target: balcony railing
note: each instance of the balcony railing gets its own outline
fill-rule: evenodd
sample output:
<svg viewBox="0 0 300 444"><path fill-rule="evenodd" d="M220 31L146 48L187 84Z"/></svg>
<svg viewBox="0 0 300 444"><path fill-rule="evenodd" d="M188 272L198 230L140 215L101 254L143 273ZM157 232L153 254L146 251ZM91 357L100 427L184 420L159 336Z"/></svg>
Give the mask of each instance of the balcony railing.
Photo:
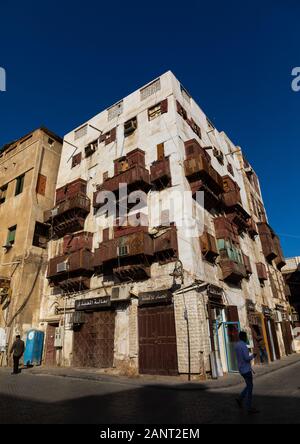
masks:
<svg viewBox="0 0 300 444"><path fill-rule="evenodd" d="M233 261L228 258L221 258L219 264L221 268L223 276L224 281L230 282L236 284L240 283L243 279L247 277L247 272L245 267L243 264L239 263Z"/></svg>
<svg viewBox="0 0 300 444"><path fill-rule="evenodd" d="M61 237L66 234L85 229L84 228L84 222L86 218L90 211L90 200L87 196L83 194L79 194L79 195L69 198L59 203L55 208L44 213L44 218L45 222L51 225L50 230L50 234L52 229L55 237Z"/></svg>
<svg viewBox="0 0 300 444"><path fill-rule="evenodd" d="M165 158L157 161L152 164L150 169L151 177L151 183L155 184L156 189L160 190L167 187L171 185L171 175L170 162L170 158Z"/></svg>

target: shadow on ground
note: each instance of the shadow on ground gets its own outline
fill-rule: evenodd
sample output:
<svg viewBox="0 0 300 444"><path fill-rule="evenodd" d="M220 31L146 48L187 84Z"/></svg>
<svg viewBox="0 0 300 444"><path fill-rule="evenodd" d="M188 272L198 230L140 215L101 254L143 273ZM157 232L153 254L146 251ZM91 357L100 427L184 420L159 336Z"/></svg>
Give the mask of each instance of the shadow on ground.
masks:
<svg viewBox="0 0 300 444"><path fill-rule="evenodd" d="M186 384L182 384L181 390L175 390L171 387L156 386L138 387L130 387L120 384L70 380L66 378L53 378L44 376L36 377L22 374L11 379L5 377L6 381L0 384L0 424L7 424L123 424L261 424L300 424L300 408L299 397L269 396L256 396L256 406L262 411L259 415L250 417L236 407L235 400L236 394L240 389L214 391L204 390L202 385L194 390L185 390Z"/></svg>

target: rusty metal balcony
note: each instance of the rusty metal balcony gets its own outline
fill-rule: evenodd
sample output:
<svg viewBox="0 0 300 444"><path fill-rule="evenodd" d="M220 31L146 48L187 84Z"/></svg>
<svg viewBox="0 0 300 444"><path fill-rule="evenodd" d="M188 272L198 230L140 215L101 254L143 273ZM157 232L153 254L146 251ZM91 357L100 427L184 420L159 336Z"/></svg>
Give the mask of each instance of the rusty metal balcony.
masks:
<svg viewBox="0 0 300 444"><path fill-rule="evenodd" d="M70 254L55 257L49 261L48 267L47 278L49 281L51 286L57 286L63 288L69 287L75 289L81 286L82 288L88 288L89 283L89 279L92 275L94 270L93 257L93 252L83 249Z"/></svg>
<svg viewBox="0 0 300 444"><path fill-rule="evenodd" d="M154 254L153 249L153 241L150 235L144 231L144 227L138 227L134 233L103 242L99 246L99 248L95 250L94 263L95 270L106 275L114 274L121 280L126 280L131 279L135 280L143 277L143 279L147 278L151 262Z"/></svg>
<svg viewBox="0 0 300 444"><path fill-rule="evenodd" d="M252 216L247 222L249 236L253 239L258 235L258 230L257 225L253 219Z"/></svg>
<svg viewBox="0 0 300 444"><path fill-rule="evenodd" d="M126 185L129 193L133 191L139 190L147 192L152 188L149 170L142 166L139 165L135 165L130 168L118 174L111 178L106 180L103 184L97 187L97 191L94 193L93 206L98 209L102 204L97 203L97 197L99 192L104 191L108 191L113 192L117 195L121 185Z"/></svg>
<svg viewBox="0 0 300 444"><path fill-rule="evenodd" d="M151 177L151 181L155 186L157 190L160 190L168 187L171 186L171 176L170 161L170 157L159 160L153 163L150 168Z"/></svg>
<svg viewBox="0 0 300 444"><path fill-rule="evenodd" d="M277 249L276 240L274 243L275 234L271 228L267 223L259 223L258 225L258 229L264 255L269 262L271 262L278 257L278 253Z"/></svg>
<svg viewBox="0 0 300 444"><path fill-rule="evenodd" d="M277 256L275 259L275 263L278 269L281 271L281 270L286 264L286 262L283 253L279 237L276 234L273 239L274 244L276 252L277 252Z"/></svg>
<svg viewBox="0 0 300 444"><path fill-rule="evenodd" d="M197 190L201 190L202 186L206 186L215 196L219 196L223 191L223 182L222 178L214 168L210 164L207 158L201 155L196 155L189 158L184 161L185 174L188 180L192 184L196 184L200 188ZM196 185L193 186L195 193L195 187Z"/></svg>
<svg viewBox="0 0 300 444"><path fill-rule="evenodd" d="M82 230L84 229L84 222L90 211L91 201L85 194L78 194L78 195L68 198L59 203L55 208L44 213L44 222L50 225L50 236L59 238L67 234Z"/></svg>
<svg viewBox="0 0 300 444"><path fill-rule="evenodd" d="M219 264L221 268L223 276L224 281L226 281L234 284L238 284L245 278L247 278L247 272L245 267L243 264L235 262L232 260L228 258L220 258Z"/></svg>
<svg viewBox="0 0 300 444"><path fill-rule="evenodd" d="M258 278L261 282L268 280L268 276L267 271L265 264L261 263L257 263L256 265Z"/></svg>
<svg viewBox="0 0 300 444"><path fill-rule="evenodd" d="M205 260L209 262L214 263L219 255L219 252L217 246L216 239L210 233L206 232L200 237L200 243L201 251Z"/></svg>
<svg viewBox="0 0 300 444"><path fill-rule="evenodd" d="M153 243L154 241L154 250L156 259L161 265L166 263L175 261L178 257L178 245L177 230L175 226L171 226L170 228L162 229L160 231L154 238Z"/></svg>

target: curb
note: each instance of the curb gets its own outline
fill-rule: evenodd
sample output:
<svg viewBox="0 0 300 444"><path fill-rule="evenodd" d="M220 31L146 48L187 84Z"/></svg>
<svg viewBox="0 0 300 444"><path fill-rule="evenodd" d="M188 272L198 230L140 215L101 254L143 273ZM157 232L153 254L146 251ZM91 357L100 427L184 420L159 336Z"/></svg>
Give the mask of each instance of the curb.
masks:
<svg viewBox="0 0 300 444"><path fill-rule="evenodd" d="M121 380L116 376L104 375L109 377L109 381L101 375L80 375L60 374L56 374L49 372L40 372L35 370L28 373L32 375L57 377L66 378L77 380L112 383L124 385L128 385L147 388L151 388L168 390L189 391L211 391L236 387L243 383L242 379L231 383L210 387L211 381L203 382L193 382L191 383L183 381L182 383L168 383L153 381L138 381L137 379L133 380ZM278 368L272 368L268 371L255 375L255 380L300 363L300 358L299 360L287 363ZM187 385L183 387L182 385Z"/></svg>

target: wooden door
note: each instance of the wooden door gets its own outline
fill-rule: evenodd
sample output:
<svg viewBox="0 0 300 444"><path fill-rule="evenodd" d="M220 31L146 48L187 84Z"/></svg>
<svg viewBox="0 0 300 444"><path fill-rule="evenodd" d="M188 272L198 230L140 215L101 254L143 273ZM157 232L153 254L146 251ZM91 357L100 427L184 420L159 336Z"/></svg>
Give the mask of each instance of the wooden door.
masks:
<svg viewBox="0 0 300 444"><path fill-rule="evenodd" d="M176 337L174 309L173 305L167 305L165 306L139 308L139 373L144 374L169 375L178 375L177 349Z"/></svg>
<svg viewBox="0 0 300 444"><path fill-rule="evenodd" d="M56 324L48 324L46 334L45 355L44 361L46 366L51 367L53 367L57 365L56 360L56 348L54 347L55 337L55 329L60 325Z"/></svg>
<svg viewBox="0 0 300 444"><path fill-rule="evenodd" d="M281 357L279 345L276 329L275 321L272 319L271 318L270 322L272 334L275 351L276 355L276 359L279 360L281 359Z"/></svg>
<svg viewBox="0 0 300 444"><path fill-rule="evenodd" d="M84 314L84 323L78 330L74 332L73 365L79 367L112 368L114 361L114 344L115 322L115 312L110 310Z"/></svg>

